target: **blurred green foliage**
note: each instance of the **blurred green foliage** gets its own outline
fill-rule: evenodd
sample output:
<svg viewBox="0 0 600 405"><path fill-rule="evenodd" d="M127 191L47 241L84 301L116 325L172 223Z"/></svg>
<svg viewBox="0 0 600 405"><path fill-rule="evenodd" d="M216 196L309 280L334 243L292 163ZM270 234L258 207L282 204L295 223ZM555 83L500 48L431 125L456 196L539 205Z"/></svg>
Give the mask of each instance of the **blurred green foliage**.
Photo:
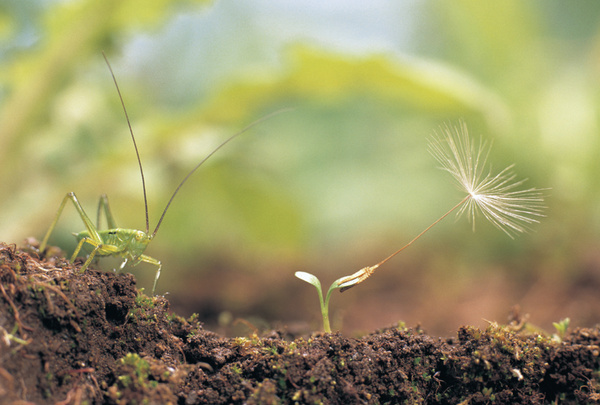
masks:
<svg viewBox="0 0 600 405"><path fill-rule="evenodd" d="M90 216L94 218L98 195L108 193L117 222L124 227L144 228L141 182L124 115L100 51L106 52L116 74L131 119L145 169L152 229L179 180L214 146L249 123L282 107L295 108L255 127L214 156L182 189L147 254L163 260L165 279L174 267L202 271L206 257L221 255L252 270L317 265L335 278L377 261L401 246L463 197L426 151L426 139L443 123L465 119L474 135L494 142L491 159L497 169L516 162L516 170L530 187L550 187L547 217L532 233L513 241L481 220L474 236L467 221L444 221L422 243L425 249L460 252L468 257L500 262L547 252L541 263L560 272L582 243L592 245L600 239L600 147L598 101L600 54L600 2L584 1L566 10L560 1L428 1L401 5L379 0L369 13L351 1L354 25L347 31L366 39L376 30L373 46L352 46L352 36L334 35L349 13L318 7L303 13L276 2L113 1L101 0L12 2L0 3L0 239L15 243L28 236L42 237L66 191L75 191ZM75 245L71 234L84 228L72 207L68 207L51 242L67 249ZM385 31L378 27L410 26L406 31ZM286 23L307 28L286 32ZM317 17L323 12L330 26Z"/></svg>

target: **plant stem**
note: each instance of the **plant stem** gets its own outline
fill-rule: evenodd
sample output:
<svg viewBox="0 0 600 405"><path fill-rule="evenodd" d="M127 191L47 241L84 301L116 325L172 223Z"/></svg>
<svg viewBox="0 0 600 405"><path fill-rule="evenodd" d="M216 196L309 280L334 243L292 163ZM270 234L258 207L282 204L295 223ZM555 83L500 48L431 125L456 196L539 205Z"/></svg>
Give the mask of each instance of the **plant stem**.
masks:
<svg viewBox="0 0 600 405"><path fill-rule="evenodd" d="M339 291L343 292L356 285L362 282L372 275L377 268L388 261L402 251L408 247L416 241L429 230L438 223L463 204L473 197L472 194L468 194L467 196L452 208L405 245L375 265L366 267L351 275L338 280L341 290Z"/></svg>
<svg viewBox="0 0 600 405"><path fill-rule="evenodd" d="M408 243L374 266L372 267L378 267L388 261L402 251L408 247L416 241L434 226L441 221L455 210L468 201L473 195L469 194L456 205L429 226L409 242Z"/></svg>
<svg viewBox="0 0 600 405"><path fill-rule="evenodd" d="M330 324L328 312L329 308L329 303L332 291L337 288L339 288L336 281L330 287L328 291L325 299L324 306L322 306L322 312L324 331L327 333L331 333L331 329Z"/></svg>
<svg viewBox="0 0 600 405"><path fill-rule="evenodd" d="M327 333L331 333L330 320L329 322L328 310L322 308L323 326L324 332Z"/></svg>
<svg viewBox="0 0 600 405"><path fill-rule="evenodd" d="M321 285L319 281L315 278L317 283L313 284L316 288L318 293L321 311L322 316L323 320L323 328L326 333L331 333L331 329L329 320L328 311L328 307L331 288L329 289L326 300L324 301Z"/></svg>

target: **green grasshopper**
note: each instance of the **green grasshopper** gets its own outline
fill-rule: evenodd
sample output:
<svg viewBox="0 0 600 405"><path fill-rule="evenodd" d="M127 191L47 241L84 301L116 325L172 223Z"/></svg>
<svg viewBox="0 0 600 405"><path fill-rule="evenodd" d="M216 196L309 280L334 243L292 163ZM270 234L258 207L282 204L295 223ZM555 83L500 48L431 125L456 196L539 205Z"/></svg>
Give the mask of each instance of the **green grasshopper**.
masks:
<svg viewBox="0 0 600 405"><path fill-rule="evenodd" d="M74 234L78 243L69 261L73 263L85 243L92 246L92 250L87 259L81 267L80 272L84 272L96 256L112 256L124 258L119 270L122 270L128 262L132 266L138 265L141 261L157 266L152 292L153 296L162 266L161 262L143 253L158 231L167 211L179 190L194 172L211 156L230 141L264 120L283 111L279 110L264 117L252 123L220 144L194 167L183 179L176 188L166 206L153 232L149 232L149 220L145 181L141 160L127 111L113 71L105 55L103 54L119 96L133 142L141 175L145 208L146 231L127 229L117 227L108 202L108 198L104 193L99 200L97 218L97 225L95 226L86 213L73 192L69 192L64 198L52 223L39 248L40 252L44 252L50 237L68 200L72 201L87 230ZM109 230L99 230L101 212L104 211Z"/></svg>

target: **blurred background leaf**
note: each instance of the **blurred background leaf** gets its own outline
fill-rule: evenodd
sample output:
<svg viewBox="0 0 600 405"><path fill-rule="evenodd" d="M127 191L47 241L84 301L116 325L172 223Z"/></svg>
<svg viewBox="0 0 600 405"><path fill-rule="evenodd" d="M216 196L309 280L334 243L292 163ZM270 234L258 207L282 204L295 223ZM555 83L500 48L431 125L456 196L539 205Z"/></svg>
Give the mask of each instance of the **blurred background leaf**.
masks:
<svg viewBox="0 0 600 405"><path fill-rule="evenodd" d="M600 3L588 0L566 9L558 0L485 3L475 1L361 2L215 1L0 1L0 240L17 243L29 236L43 237L64 194L74 190L93 219L99 194L108 193L119 226L144 229L141 181L124 116L101 51L106 52L119 82L139 146L147 181L152 229L175 187L193 166L223 140L255 120L281 108L294 108L259 124L214 155L183 187L146 253L164 262L158 292L168 292L175 310L185 315L196 311L213 329L230 316L292 325L305 320L318 329L319 315L315 292L292 276L299 269L318 275L324 284L378 261L408 241L463 197L427 152L427 139L443 124L466 120L473 137L494 142L490 159L497 169L516 162L516 171L532 187L550 187L547 216L532 232L511 240L481 219L474 234L467 220L445 220L366 283L332 299L333 326L347 331L370 330L401 320L436 334L449 334L461 323L484 325L483 318L503 322L514 304L543 327L568 316L579 326L600 322L600 187L599 130ZM72 233L84 228L74 209L67 208L50 242L68 251L74 248ZM142 286L150 286L153 270L144 264L131 269ZM104 259L100 265L107 270L119 264Z"/></svg>

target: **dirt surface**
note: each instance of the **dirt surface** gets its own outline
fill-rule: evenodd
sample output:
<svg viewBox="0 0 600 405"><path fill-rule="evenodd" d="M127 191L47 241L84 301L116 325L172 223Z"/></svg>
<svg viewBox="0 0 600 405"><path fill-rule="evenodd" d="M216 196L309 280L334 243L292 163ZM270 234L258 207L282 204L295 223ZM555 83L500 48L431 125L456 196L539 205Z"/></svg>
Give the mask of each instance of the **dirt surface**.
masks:
<svg viewBox="0 0 600 405"><path fill-rule="evenodd" d="M0 244L0 403L34 404L293 404L383 404L388 403L459 404L492 403L496 404L595 403L600 401L600 328L575 329L560 337L552 337L529 331L528 324L517 315L508 326L492 324L485 330L467 326L459 328L455 337L433 338L421 330L397 325L357 338L345 337L338 333L291 336L283 330L227 339L205 329L195 315L187 320L169 312L169 302L162 297L149 297L137 290L133 276L88 270L83 273L60 257L39 258L32 247L20 251L13 245Z"/></svg>

